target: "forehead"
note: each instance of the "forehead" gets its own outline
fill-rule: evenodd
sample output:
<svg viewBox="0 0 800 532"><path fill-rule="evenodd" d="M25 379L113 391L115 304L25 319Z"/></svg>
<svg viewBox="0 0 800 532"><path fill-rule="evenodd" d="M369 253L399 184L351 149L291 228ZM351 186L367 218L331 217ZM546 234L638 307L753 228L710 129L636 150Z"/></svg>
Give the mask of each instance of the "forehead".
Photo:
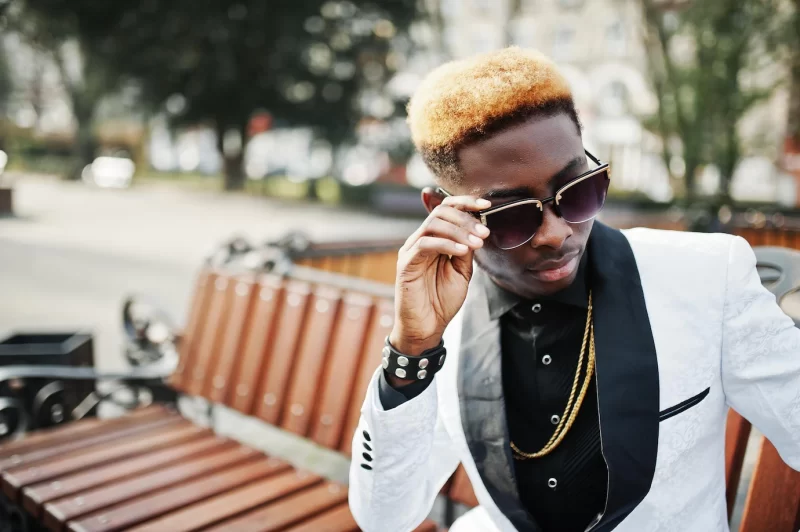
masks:
<svg viewBox="0 0 800 532"><path fill-rule="evenodd" d="M459 151L459 164L462 175L460 193L483 195L489 190L527 188L532 195L548 194L550 179L577 157L581 157L584 153L580 133L575 123L564 112L546 117L535 117L518 125L493 134L490 138L464 147Z"/></svg>

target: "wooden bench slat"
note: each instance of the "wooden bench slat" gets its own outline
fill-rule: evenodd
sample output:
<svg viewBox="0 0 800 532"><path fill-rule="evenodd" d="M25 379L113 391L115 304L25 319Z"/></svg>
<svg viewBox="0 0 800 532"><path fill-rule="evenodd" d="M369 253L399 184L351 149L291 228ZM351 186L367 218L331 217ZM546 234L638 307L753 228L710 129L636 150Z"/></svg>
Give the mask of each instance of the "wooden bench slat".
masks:
<svg viewBox="0 0 800 532"><path fill-rule="evenodd" d="M751 424L733 410L729 410L726 425L725 450L726 482L726 496L728 515L730 519L735 503L748 442L751 431Z"/></svg>
<svg viewBox="0 0 800 532"><path fill-rule="evenodd" d="M190 371L199 343L201 332L204 328L206 318L208 314L209 303L214 292L214 285L216 278L216 273L208 269L204 269L199 273L190 305L190 312L187 324L184 330L179 347L179 359L175 370L170 378L171 385L180 390L184 390L190 381Z"/></svg>
<svg viewBox="0 0 800 532"><path fill-rule="evenodd" d="M110 442L122 438L126 438L159 427L179 422L183 420L179 415L173 413L165 415L140 417L124 416L114 423L102 424L98 426L98 430L85 438L77 438L60 442L51 446L41 447L29 452L15 454L7 458L0 460L0 472L11 468L24 465L28 466L33 465L42 460L93 445Z"/></svg>
<svg viewBox="0 0 800 532"><path fill-rule="evenodd" d="M304 436L308 429L320 380L333 337L333 332L342 318L341 310L342 294L340 290L324 286L317 286L314 290L303 331L302 340L293 364L292 376L288 384L288 389L281 419L281 425L284 429Z"/></svg>
<svg viewBox="0 0 800 532"><path fill-rule="evenodd" d="M297 348L303 331L306 312L306 308L310 299L311 287L309 283L301 281L289 281L285 287L274 338L269 354L266 356L262 367L264 371L261 378L262 386L257 394L256 416L271 424L277 425L284 402L285 394Z"/></svg>
<svg viewBox="0 0 800 532"><path fill-rule="evenodd" d="M223 522L216 526L205 530L205 532L227 532L233 530L238 530L252 532L275 532L291 525L313 517L335 506L347 501L347 487L336 483L324 482L271 503L266 506L247 513L242 516Z"/></svg>
<svg viewBox="0 0 800 532"><path fill-rule="evenodd" d="M32 432L21 439L3 443L0 447L0 460L4 460L16 454L22 454L67 441L89 437L115 426L128 424L133 420L142 420L170 415L175 413L161 405L153 405L147 407L134 410L122 417L106 419L93 417L71 422L65 425L57 426Z"/></svg>
<svg viewBox="0 0 800 532"><path fill-rule="evenodd" d="M274 476L289 469L288 464L261 456L260 458L210 475L195 476L190 482L156 492L134 500L126 499L126 503L68 522L68 530L75 532L108 532L112 530L126 529L146 522L200 501L213 497L256 481ZM169 528L161 528L163 532L175 532Z"/></svg>
<svg viewBox="0 0 800 532"><path fill-rule="evenodd" d="M264 361L276 330L275 326L280 306L279 303L283 296L283 280L279 276L267 274L259 277L247 327L231 382L225 402L229 406L247 415L251 414L254 406L254 401L259 375L261 375Z"/></svg>
<svg viewBox="0 0 800 532"><path fill-rule="evenodd" d="M207 378L201 394L213 402L222 402L226 395L235 361L244 335L255 283L252 275L235 277L229 284L226 296L227 300L225 305L228 314L220 343L212 357Z"/></svg>
<svg viewBox="0 0 800 532"><path fill-rule="evenodd" d="M347 417L342 436L342 441L339 448L341 452L349 455L351 451L352 440L359 421L361 408L368 385L373 375L380 364L385 340L391 331L394 319L394 303L390 300L381 299L377 302L373 318L370 325L368 335L358 359L353 361L358 372L353 388L348 408Z"/></svg>
<svg viewBox="0 0 800 532"><path fill-rule="evenodd" d="M147 473L163 466L173 465L177 460L186 460L199 456L207 455L220 450L234 446L234 442L226 438L209 434L198 439L182 443L163 449L157 450L102 466L60 477L57 481L39 483L24 488L22 495L24 508L33 515L38 516L42 505L58 498L62 498L112 482Z"/></svg>
<svg viewBox="0 0 800 532"><path fill-rule="evenodd" d="M749 488L739 532L797 532L800 528L800 472L791 469L782 460L772 443L763 438L761 447Z"/></svg>
<svg viewBox="0 0 800 532"><path fill-rule="evenodd" d="M227 519L294 493L321 481L320 477L306 473L292 470L260 480L197 504L192 505L137 527L130 529L130 532L189 532L217 524ZM236 530L234 527L227 530Z"/></svg>
<svg viewBox="0 0 800 532"><path fill-rule="evenodd" d="M216 478L238 467L250 467L262 460L262 455L246 447L236 445L202 457L190 459L169 467L143 475L116 482L84 492L77 496L58 499L44 505L45 524L52 530L58 530L67 521L116 504L135 501L137 497L146 497L153 493L168 495L176 489L187 488L180 483L190 483L198 478L207 479ZM275 460L270 464L276 469L289 467L282 462Z"/></svg>
<svg viewBox="0 0 800 532"><path fill-rule="evenodd" d="M20 489L33 483L47 481L63 475L95 466L103 465L110 462L197 438L205 434L210 434L210 430L192 424L186 421L179 422L138 434L133 438L111 444L107 443L84 447L74 452L59 455L39 462L32 466L24 466L10 469L2 474L2 490L12 500L16 500Z"/></svg>
<svg viewBox="0 0 800 532"><path fill-rule="evenodd" d="M219 272L213 283L213 290L209 299L207 314L200 330L197 347L193 351L193 359L188 367L189 371L187 377L188 381L183 389L187 394L198 395L202 393L205 380L210 372L213 355L218 351L229 315L228 310L229 298L227 296L229 284L236 282L227 272Z"/></svg>
<svg viewBox="0 0 800 532"><path fill-rule="evenodd" d="M285 532L319 532L324 530L326 532L357 532L360 530L351 513L348 504L342 504L311 519L287 528Z"/></svg>
<svg viewBox="0 0 800 532"><path fill-rule="evenodd" d="M319 399L315 402L318 406L313 413L313 422L310 434L310 438L326 448L337 449L346 419L348 406L352 396L362 349L368 334L368 329L374 313L373 298L362 294L350 293L343 298L343 306L333 342L326 357L325 373L318 386L320 388Z"/></svg>

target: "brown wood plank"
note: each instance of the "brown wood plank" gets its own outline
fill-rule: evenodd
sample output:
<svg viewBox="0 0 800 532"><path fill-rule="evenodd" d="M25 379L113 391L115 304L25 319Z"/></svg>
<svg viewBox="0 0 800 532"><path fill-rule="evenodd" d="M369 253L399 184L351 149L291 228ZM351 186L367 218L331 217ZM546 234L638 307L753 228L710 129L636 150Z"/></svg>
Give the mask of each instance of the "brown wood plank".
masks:
<svg viewBox="0 0 800 532"><path fill-rule="evenodd" d="M62 498L106 484L144 474L157 469L173 465L178 461L185 461L198 456L203 456L238 445L226 438L209 434L198 439L176 445L98 467L64 476L57 480L32 485L23 490L23 505L33 516L38 516L42 505L58 498Z"/></svg>
<svg viewBox="0 0 800 532"><path fill-rule="evenodd" d="M194 425L182 419L179 422L140 433L133 438L111 443L105 442L95 445L85 446L75 451L63 454L38 462L34 465L12 468L2 474L2 491L12 500L16 500L19 494L19 490L28 485L53 479L63 475L95 466L103 465L110 462L197 438L211 431Z"/></svg>
<svg viewBox="0 0 800 532"><path fill-rule="evenodd" d="M219 403L225 399L228 389L231 385L230 380L236 358L240 355L239 351L242 340L246 333L247 320L255 284L251 276L237 278L230 283L227 295L228 300L226 306L228 310L228 318L222 336L221 345L214 355L202 395L211 401Z"/></svg>
<svg viewBox="0 0 800 532"><path fill-rule="evenodd" d="M237 365L225 403L235 409L247 415L252 413L259 376L262 374L268 360L270 344L274 341L276 331L275 327L280 309L279 302L283 297L283 281L281 277L274 275L264 275L259 278L258 285L258 296L253 305L249 322L241 351L237 357Z"/></svg>
<svg viewBox="0 0 800 532"><path fill-rule="evenodd" d="M59 426L32 432L21 439L8 442L0 445L0 460L6 459L15 455L19 455L49 446L95 435L115 426L129 424L139 420L175 415L175 412L168 409L161 405L154 405L134 410L122 417L105 419L97 418L87 418Z"/></svg>
<svg viewBox="0 0 800 532"><path fill-rule="evenodd" d="M369 382L375 372L380 365L385 339L391 331L394 319L394 305L392 300L378 300L369 329L369 334L358 359L352 362L358 373L354 385L347 413L347 420L344 427L339 449L346 454L350 455L353 436L359 421L361 408Z"/></svg>
<svg viewBox="0 0 800 532"><path fill-rule="evenodd" d="M368 337L368 330L374 309L372 298L362 294L348 293L343 300L343 306L334 339L327 357L325 373L319 384L320 392L319 399L315 401L316 407L313 414L310 437L322 446L333 449L337 449L341 438L347 415L347 407L352 399L354 384L357 377L357 370L364 344Z"/></svg>
<svg viewBox="0 0 800 532"><path fill-rule="evenodd" d="M140 433L159 427L180 422L182 418L175 413L169 415L159 416L152 416L131 419L130 416L125 416L114 422L100 426L98 431L83 438L76 438L45 447L41 447L30 452L15 454L0 460L0 472L11 468L24 465L28 466L33 465L42 460L93 445L112 442L118 439L131 437Z"/></svg>
<svg viewBox="0 0 800 532"><path fill-rule="evenodd" d="M749 488L741 523L740 532L797 532L800 527L800 473L790 468L783 462L774 446L768 440L763 439L753 476Z"/></svg>
<svg viewBox="0 0 800 532"><path fill-rule="evenodd" d="M726 495L728 516L730 520L735 502L744 461L745 454L751 430L751 424L732 409L728 413L726 425L725 452L726 480Z"/></svg>
<svg viewBox="0 0 800 532"><path fill-rule="evenodd" d="M470 507L478 506L478 502L468 476L462 464L459 466L454 474L451 487L447 497L454 501Z"/></svg>
<svg viewBox="0 0 800 532"><path fill-rule="evenodd" d="M284 402L285 395L299 342L304 329L304 324L311 288L309 283L298 281L289 281L283 292L283 298L273 341L269 354L262 367L263 371L261 378L262 385L257 395L256 416L271 424L277 425Z"/></svg>
<svg viewBox="0 0 800 532"><path fill-rule="evenodd" d="M230 299L227 295L229 285L235 282L228 272L219 272L213 283L213 290L209 299L207 315L202 327L199 332L198 344L193 354L188 371L188 381L183 390L190 395L200 395L203 390L203 385L207 376L210 372L213 357L219 348L227 322Z"/></svg>
<svg viewBox="0 0 800 532"><path fill-rule="evenodd" d="M109 532L132 527L181 509L187 506L233 490L247 484L279 474L289 469L288 464L275 459L268 459L263 457L210 475L194 476L192 481L133 500L125 498L126 503L68 522L68 530L75 532ZM169 528L161 528L162 532L175 532Z"/></svg>
<svg viewBox="0 0 800 532"><path fill-rule="evenodd" d="M333 338L333 333L342 316L340 312L342 291L326 286L317 286L314 291L303 330L301 343L294 364L280 425L285 429L304 436L308 430L315 399L320 380Z"/></svg>
<svg viewBox="0 0 800 532"><path fill-rule="evenodd" d="M286 532L357 532L360 530L351 513L348 504L342 504L315 517L286 529Z"/></svg>
<svg viewBox="0 0 800 532"><path fill-rule="evenodd" d="M214 285L218 274L208 269L202 269L198 276L193 295L187 324L183 332L179 346L179 360L175 370L170 378L170 384L176 388L183 391L190 381L190 371L199 345L199 341L208 315L209 303L214 292Z"/></svg>
<svg viewBox="0 0 800 532"><path fill-rule="evenodd" d="M111 506L124 503L135 504L141 500L149 501L155 495L169 497L178 490L191 488L191 482L198 478L205 479L218 479L211 483L217 487L223 480L221 475L244 468L253 467L264 461L263 456L253 450L243 446L235 446L204 456L184 461L163 469L96 488L82 493L78 496L58 499L44 506L44 523L52 530L59 530L65 522ZM270 464L276 470L285 469L289 466L274 459ZM101 524L98 520L94 520L95 524Z"/></svg>
<svg viewBox="0 0 800 532"><path fill-rule="evenodd" d="M336 483L324 482L268 504L264 507L251 511L239 517L224 521L209 529L203 529L207 532L226 532L234 530L252 532L274 532L311 518L346 501L347 497L347 487Z"/></svg>
<svg viewBox="0 0 800 532"><path fill-rule="evenodd" d="M129 530L133 532L192 532L214 525L245 512L302 490L307 487L320 482L320 477L303 472L293 470L260 480L197 504L192 505L165 516ZM227 530L238 530L232 527L228 527ZM243 528L237 528L241 530L250 530Z"/></svg>

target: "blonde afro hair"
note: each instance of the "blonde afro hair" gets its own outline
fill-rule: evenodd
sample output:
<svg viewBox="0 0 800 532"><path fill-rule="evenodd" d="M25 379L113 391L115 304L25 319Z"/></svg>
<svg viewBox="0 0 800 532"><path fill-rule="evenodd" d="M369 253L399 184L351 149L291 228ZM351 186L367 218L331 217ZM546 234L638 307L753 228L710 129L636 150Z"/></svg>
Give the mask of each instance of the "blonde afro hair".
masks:
<svg viewBox="0 0 800 532"><path fill-rule="evenodd" d="M413 141L426 163L438 177L450 180L459 180L457 149L470 142L476 141L504 128L538 114L550 115L565 111L580 128L569 85L549 59L538 51L516 47L504 49L444 64L431 72L420 85L408 104L408 121Z"/></svg>

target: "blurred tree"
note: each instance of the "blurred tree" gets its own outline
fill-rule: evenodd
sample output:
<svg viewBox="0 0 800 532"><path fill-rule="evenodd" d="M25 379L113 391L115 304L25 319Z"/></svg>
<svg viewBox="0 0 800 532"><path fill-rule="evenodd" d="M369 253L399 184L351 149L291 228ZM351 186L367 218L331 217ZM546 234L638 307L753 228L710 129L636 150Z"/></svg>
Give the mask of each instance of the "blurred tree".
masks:
<svg viewBox="0 0 800 532"><path fill-rule="evenodd" d="M6 139L6 127L8 107L14 87L10 71L6 49L0 38L0 150L4 150Z"/></svg>
<svg viewBox="0 0 800 532"><path fill-rule="evenodd" d="M69 100L76 126L73 154L76 163L67 170L66 178L79 180L83 168L95 158L97 146L94 131L96 111L103 98L119 89L119 81L106 66L106 58L96 52L81 33L75 17L66 17L57 12L51 12L33 0L7 0L8 7L0 20L0 28L15 32L30 46L53 61L59 71L62 83ZM42 90L45 62L38 61L30 67L35 70L32 80L32 103L39 117L44 104Z"/></svg>
<svg viewBox="0 0 800 532"><path fill-rule="evenodd" d="M780 65L788 43L785 31L787 16L786 3L782 0L640 0L645 22L644 40L648 57L650 78L659 102L658 114L652 118L651 125L663 140L663 159L674 178L682 177L686 200L690 204L696 200L696 176L705 164L715 164L720 172L719 202L730 201L730 183L733 172L744 151L738 128L741 118L757 104L769 98L784 79L776 65ZM679 153L684 164L674 164Z"/></svg>
<svg viewBox="0 0 800 532"><path fill-rule="evenodd" d="M121 79L133 79L139 84L143 100L154 110L166 110L176 124L210 123L216 130L225 164L225 189L243 188L243 148L251 115L266 110L277 124L306 125L314 127L318 135L336 144L351 135L361 116L389 118L398 108L381 89L404 59L393 50L394 37L405 30L415 16L416 0L346 0L211 0L203 2L192 0L116 0L110 3L93 0L25 0L27 7L50 21L59 21L68 26L83 50L88 51L84 72L95 71ZM101 65L90 63L97 57Z"/></svg>

